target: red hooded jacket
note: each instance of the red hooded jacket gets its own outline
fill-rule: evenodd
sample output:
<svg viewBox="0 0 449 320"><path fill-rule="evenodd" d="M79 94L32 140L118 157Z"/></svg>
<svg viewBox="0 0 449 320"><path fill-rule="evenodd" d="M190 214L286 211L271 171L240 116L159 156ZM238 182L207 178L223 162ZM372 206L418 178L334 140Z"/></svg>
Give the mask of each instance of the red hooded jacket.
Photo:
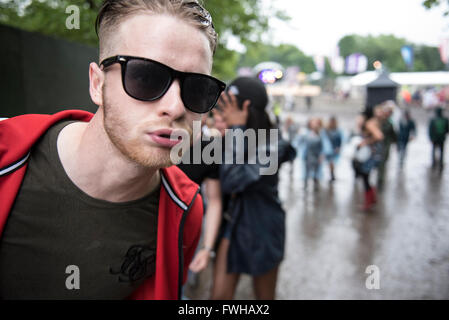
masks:
<svg viewBox="0 0 449 320"><path fill-rule="evenodd" d="M162 299L169 300L181 298L181 286L186 281L188 268L199 240L203 213L203 207L198 185L193 182L176 166L161 169L162 183L159 202L155 275L149 278L131 295L130 299ZM53 125L62 120L75 120L89 122L93 114L84 111L74 110L68 110L51 115L39 115L33 114L23 115L0 121L0 239L11 208L18 193L27 168L27 161L32 147L39 138Z"/></svg>

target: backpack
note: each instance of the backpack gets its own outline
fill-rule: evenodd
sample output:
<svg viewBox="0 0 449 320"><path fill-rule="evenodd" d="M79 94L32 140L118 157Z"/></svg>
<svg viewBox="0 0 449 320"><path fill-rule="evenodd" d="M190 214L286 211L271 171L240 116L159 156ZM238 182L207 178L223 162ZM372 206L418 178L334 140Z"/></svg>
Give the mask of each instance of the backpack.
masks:
<svg viewBox="0 0 449 320"><path fill-rule="evenodd" d="M448 129L447 126L447 121L445 118L441 118L440 116L440 118L436 118L434 121L434 129L435 135L437 139L444 139Z"/></svg>

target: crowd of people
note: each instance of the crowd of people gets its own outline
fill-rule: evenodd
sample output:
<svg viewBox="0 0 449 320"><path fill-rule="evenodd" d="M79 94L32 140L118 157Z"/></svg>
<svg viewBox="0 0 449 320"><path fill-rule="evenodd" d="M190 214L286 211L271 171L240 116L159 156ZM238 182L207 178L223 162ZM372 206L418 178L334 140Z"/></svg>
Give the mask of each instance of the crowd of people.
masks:
<svg viewBox="0 0 449 320"><path fill-rule="evenodd" d="M307 127L301 131L289 116L285 122L285 129L290 140L295 145L302 160L302 169L304 181L304 189L307 189L309 179L313 178L315 189L318 189L323 176L322 172L323 164L327 162L329 169L329 178L331 183L336 180L335 166L340 157L341 152L344 142L352 147L352 166L356 177L361 179L365 187L365 198L363 210L371 209L377 198L377 192L383 189L385 182L386 168L390 155L391 145L396 145L398 156L398 162L399 168L403 168L409 142L415 139L417 134L417 126L408 107L400 107L394 102L390 100L365 110L356 120L356 129L349 132L339 128L335 115L330 117L326 126L323 126L323 120L319 117L313 117L308 120ZM442 170L444 163L444 143L448 130L447 118L443 117L443 108L437 107L428 127L428 135L432 145L432 167ZM373 185L371 176L373 171L376 171L377 181Z"/></svg>
<svg viewBox="0 0 449 320"><path fill-rule="evenodd" d="M283 255L285 230L284 225L284 213L277 197L278 176L268 177L252 175L251 164L244 165L219 165L215 167L215 173L205 179L219 180L215 194L221 193L222 206L216 206L210 218L215 222L213 227L209 222L209 185L204 182L206 207L205 245L199 250L191 266L192 271L199 272L207 267L212 252L217 251L214 267L213 285L211 295L211 299L233 299L240 274L245 273L253 276L255 298L274 299L278 267ZM320 117L310 117L303 129L291 116L287 116L279 125L280 135L290 150L290 155L282 160L292 162L296 158L300 158L300 168L305 191L313 180L313 190L318 190L324 175L323 168L328 167L328 179L331 184L338 179L337 165L341 158L342 150L345 146L352 150L352 166L355 178L363 181L364 191L364 198L360 205L361 212L370 212L378 200L377 193L383 190L385 182L386 168L392 146L396 145L398 157L398 167L402 169L405 162L409 142L417 137L417 125L411 114L410 108L400 107L391 100L367 109L356 118L356 129L348 132L340 127L336 116L331 115L326 122ZM226 128L250 128L246 112L262 112L264 120L254 121L260 124L251 128L273 128L264 110L267 105L266 91L256 78L238 79L232 82L231 87L238 85L240 102L249 102L243 109L238 109L238 103L225 95L219 100L218 108L204 121L203 134L214 132L216 136L224 136ZM444 117L442 108L436 108L434 117L429 122L428 135L432 145L432 167L443 169L444 142L449 129L448 119ZM192 166L178 165L190 176ZM258 87L261 92L249 94L252 86ZM208 260L198 268L197 259ZM378 180L373 182L373 171ZM286 151L282 150L280 159ZM208 255L202 252L207 249Z"/></svg>
<svg viewBox="0 0 449 320"><path fill-rule="evenodd" d="M445 108L449 106L449 87L438 88L431 86L424 88L418 88L412 91L406 86L404 86L400 93L402 101L405 106L410 106L421 107L429 111L434 109L437 107L441 107Z"/></svg>
<svg viewBox="0 0 449 320"><path fill-rule="evenodd" d="M307 189L309 180L312 179L314 184L314 188L318 189L320 180L322 173L322 168L321 164L325 161L329 162L330 182L336 181L335 172L335 167L340 155L340 150L343 140L343 132L339 129L337 120L335 116L331 116L326 126L323 126L323 122L321 118L317 117L310 118L305 129L296 132L295 138L291 138L303 162L304 189ZM288 120L285 125L287 131L290 131L293 126Z"/></svg>

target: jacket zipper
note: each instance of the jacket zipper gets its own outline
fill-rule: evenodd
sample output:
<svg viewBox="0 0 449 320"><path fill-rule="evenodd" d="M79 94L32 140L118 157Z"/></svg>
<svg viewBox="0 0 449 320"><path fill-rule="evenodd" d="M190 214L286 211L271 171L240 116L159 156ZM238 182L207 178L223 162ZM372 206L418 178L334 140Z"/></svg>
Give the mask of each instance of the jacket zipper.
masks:
<svg viewBox="0 0 449 320"><path fill-rule="evenodd" d="M178 253L179 261L178 282L178 300L181 300L182 296L183 271L184 265L183 244L183 231L185 222L189 212L195 201L197 196L200 191L200 187L199 187L194 196L189 206L183 213L180 226L179 228L178 239Z"/></svg>

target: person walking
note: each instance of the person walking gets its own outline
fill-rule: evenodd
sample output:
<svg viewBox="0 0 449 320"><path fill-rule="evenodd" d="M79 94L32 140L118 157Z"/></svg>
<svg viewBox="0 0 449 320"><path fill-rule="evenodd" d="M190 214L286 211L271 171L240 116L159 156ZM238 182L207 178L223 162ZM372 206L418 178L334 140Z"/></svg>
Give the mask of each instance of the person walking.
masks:
<svg viewBox="0 0 449 320"><path fill-rule="evenodd" d="M296 142L299 132L299 125L295 122L293 120L291 116L288 116L284 124L284 129L285 127L287 141L293 146ZM294 165L293 160L290 164L290 177L293 178L294 174Z"/></svg>
<svg viewBox="0 0 449 320"><path fill-rule="evenodd" d="M364 203L362 209L366 211L370 210L377 200L376 189L370 184L370 174L373 168L377 167L382 158L382 142L384 138L381 128L381 122L384 115L382 106L379 105L374 108L373 113L369 112L366 112L364 121L361 124L362 139L357 146L353 161L353 166L357 178L361 178L364 184Z"/></svg>
<svg viewBox="0 0 449 320"><path fill-rule="evenodd" d="M330 178L330 182L336 181L335 174L335 165L339 157L342 143L343 137L341 130L339 130L337 120L335 116L332 116L330 119L326 129L324 131L325 135L330 143L330 150L326 150L326 158L329 164L329 168L331 177Z"/></svg>
<svg viewBox="0 0 449 320"><path fill-rule="evenodd" d="M412 118L408 110L404 110L401 118L399 122L399 127L397 143L397 148L399 155L399 166L402 168L404 164L408 143L416 137L416 126L415 122Z"/></svg>
<svg viewBox="0 0 449 320"><path fill-rule="evenodd" d="M430 121L428 130L430 139L432 143L432 166L434 169L437 165L436 152L439 151L439 159L438 163L441 171L443 169L444 163L444 146L447 135L449 131L449 125L448 118L444 117L442 107L435 108L435 116Z"/></svg>
<svg viewBox="0 0 449 320"><path fill-rule="evenodd" d="M295 140L298 134L299 128L298 124L295 122L294 121L291 116L288 116L284 124L285 132L286 132L287 140L291 143L293 143Z"/></svg>
<svg viewBox="0 0 449 320"><path fill-rule="evenodd" d="M306 104L307 112L310 112L312 107L312 96L306 96L305 99Z"/></svg>
<svg viewBox="0 0 449 320"><path fill-rule="evenodd" d="M309 179L312 178L314 183L314 189L319 189L319 179L321 171L321 164L323 160L323 140L321 134L321 119L316 118L312 118L308 124L308 130L302 140L304 147L303 152L303 156L305 167L304 185L304 189L307 189L308 185Z"/></svg>
<svg viewBox="0 0 449 320"><path fill-rule="evenodd" d="M380 127L382 131L383 135L382 148L382 155L381 160L378 166L377 185L378 190L380 191L383 189L384 185L386 168L389 158L391 146L392 144L397 142L397 134L394 128L392 119L393 109L396 107L394 101L388 101L382 104L381 103L382 116L380 119Z"/></svg>
<svg viewBox="0 0 449 320"><path fill-rule="evenodd" d="M230 199L225 212L221 237L219 241L215 266L212 294L212 299L233 299L240 275L244 273L253 276L254 291L256 299L266 300L275 298L277 278L279 267L284 255L285 231L285 213L281 205L278 195L278 170L272 175L261 175L260 169L264 167L258 159L255 163L246 161L242 164L224 162L220 168L220 175L222 190ZM240 77L233 81L229 86L229 92L223 94L218 104L224 119L231 130L241 129L255 132L255 137L263 130L268 130L267 135L270 130L275 128L265 110L268 102L267 92L262 82L256 78ZM252 146L248 144L238 144L234 147L226 142L226 153L231 150L234 160L238 155L251 153L256 154L268 152L277 154L277 165L295 158L296 153L292 146L277 134L278 141L277 146L270 141L258 137L257 146Z"/></svg>

